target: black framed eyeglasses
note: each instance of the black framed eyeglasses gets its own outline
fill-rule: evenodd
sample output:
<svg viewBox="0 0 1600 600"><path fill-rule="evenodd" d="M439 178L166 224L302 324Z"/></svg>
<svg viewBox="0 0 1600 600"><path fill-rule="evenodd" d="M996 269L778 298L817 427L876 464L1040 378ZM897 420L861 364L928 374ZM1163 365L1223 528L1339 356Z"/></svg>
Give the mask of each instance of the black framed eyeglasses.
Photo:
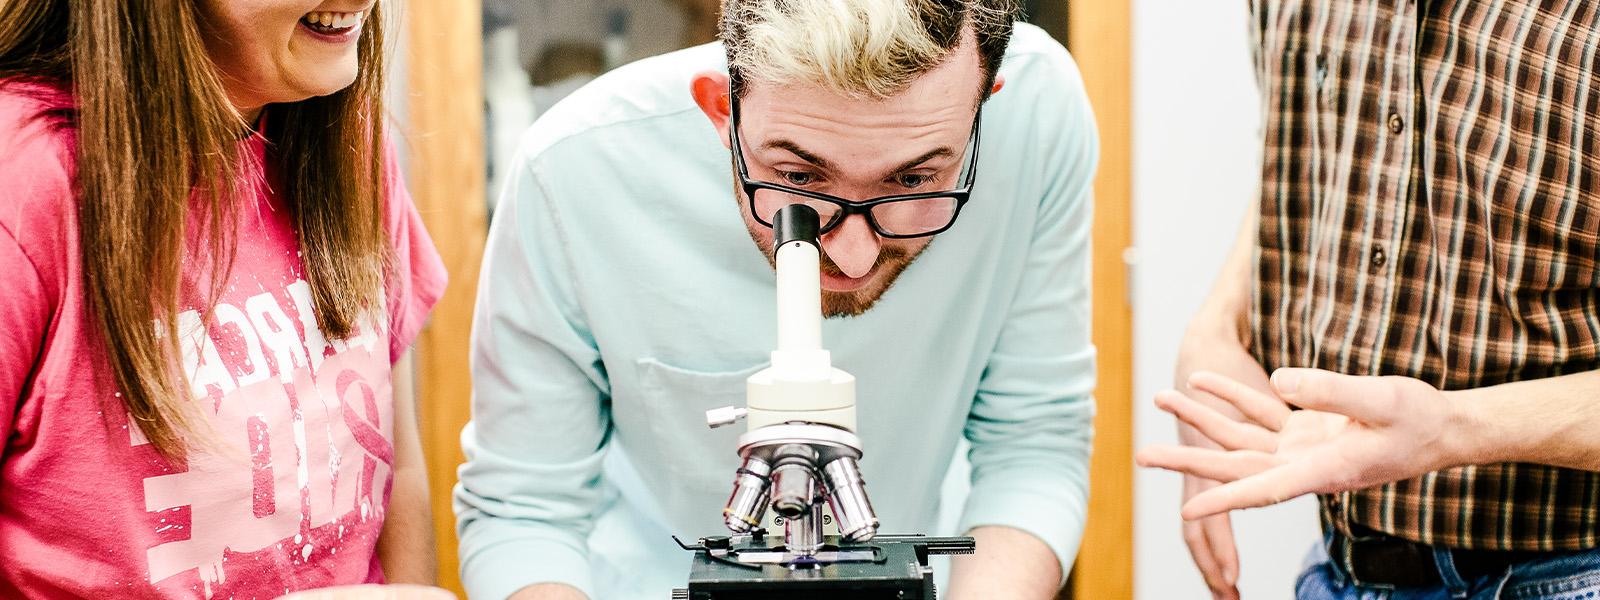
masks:
<svg viewBox="0 0 1600 600"><path fill-rule="evenodd" d="M822 224L820 233L826 233L854 214L862 214L876 233L885 238L914 238L934 235L948 230L954 223L962 208L969 199L975 180L978 157L981 109L975 115L967 151L966 172L959 189L885 196L856 201L817 192L751 179L741 148L739 131L740 113L737 97L730 93L731 130L731 148L740 182L755 220L768 228L773 227L773 217L782 207L802 202L816 210Z"/></svg>

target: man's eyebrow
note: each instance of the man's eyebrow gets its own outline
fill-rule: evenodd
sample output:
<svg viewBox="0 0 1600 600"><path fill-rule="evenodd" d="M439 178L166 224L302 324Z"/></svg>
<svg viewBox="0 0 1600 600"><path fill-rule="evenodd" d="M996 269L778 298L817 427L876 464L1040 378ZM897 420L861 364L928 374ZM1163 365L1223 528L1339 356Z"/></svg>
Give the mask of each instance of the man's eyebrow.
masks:
<svg viewBox="0 0 1600 600"><path fill-rule="evenodd" d="M921 164L934 158L954 155L953 150L948 147L941 147L930 151L916 158L906 162L892 170L889 174L897 174L911 169Z"/></svg>
<svg viewBox="0 0 1600 600"><path fill-rule="evenodd" d="M762 149L781 149L792 153L801 159L825 170L833 170L833 166L826 160L802 148L798 144L786 139L779 139L768 142L762 146Z"/></svg>
<svg viewBox="0 0 1600 600"><path fill-rule="evenodd" d="M765 149L781 149L792 153L807 162L826 170L832 170L833 166L825 159L809 152L790 140L781 139L767 142L761 147ZM940 147L929 151L918 157L903 163L889 172L894 174L909 170L934 158L954 155L954 151L948 147Z"/></svg>

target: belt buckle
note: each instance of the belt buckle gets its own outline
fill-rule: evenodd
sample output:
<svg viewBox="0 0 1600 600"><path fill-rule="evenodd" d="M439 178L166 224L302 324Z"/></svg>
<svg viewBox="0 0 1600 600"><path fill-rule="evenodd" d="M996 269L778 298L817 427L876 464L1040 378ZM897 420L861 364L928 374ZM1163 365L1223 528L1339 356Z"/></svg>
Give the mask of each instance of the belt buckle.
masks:
<svg viewBox="0 0 1600 600"><path fill-rule="evenodd" d="M1391 591L1401 587L1427 586L1442 583L1437 572L1437 567L1431 553L1425 552L1425 547L1401 539L1379 534L1345 538L1343 566L1355 585ZM1363 566L1382 565L1394 569L1386 573L1370 571Z"/></svg>

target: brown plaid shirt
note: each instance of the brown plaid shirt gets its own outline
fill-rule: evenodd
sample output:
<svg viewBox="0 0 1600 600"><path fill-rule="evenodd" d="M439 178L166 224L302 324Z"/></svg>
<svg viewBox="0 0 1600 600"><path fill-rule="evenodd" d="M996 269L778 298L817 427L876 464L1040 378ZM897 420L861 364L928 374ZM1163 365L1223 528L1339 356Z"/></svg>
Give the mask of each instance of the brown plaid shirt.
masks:
<svg viewBox="0 0 1600 600"><path fill-rule="evenodd" d="M1600 2L1589 0L1252 0L1258 76L1263 101L1265 145L1251 330L1253 351L1266 369L1301 365L1360 375L1410 375L1444 389L1468 389L1600 368L1600 77ZM1348 535L1351 522L1406 539L1448 547L1536 550L1580 549L1600 546L1600 474L1527 464L1500 464L1452 469L1372 489L1321 497L1324 524Z"/></svg>

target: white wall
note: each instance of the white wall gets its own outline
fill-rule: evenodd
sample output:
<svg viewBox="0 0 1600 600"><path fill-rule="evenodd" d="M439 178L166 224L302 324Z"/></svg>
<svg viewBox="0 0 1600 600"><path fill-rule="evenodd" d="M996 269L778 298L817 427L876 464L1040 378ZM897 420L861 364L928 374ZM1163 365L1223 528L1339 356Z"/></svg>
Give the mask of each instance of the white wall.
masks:
<svg viewBox="0 0 1600 600"><path fill-rule="evenodd" d="M1177 342L1187 322L1209 290L1255 191L1260 158L1258 137L1260 110L1250 56L1247 3L1241 1L1137 0L1133 3L1134 238L1139 258L1132 274L1135 329L1135 446L1176 442L1174 420L1149 402L1157 391L1171 387ZM1135 537L1137 597L1141 599L1206 598L1210 596L1182 541L1177 513L1181 491L1181 478L1166 472L1141 470L1136 477ZM1242 567L1240 590L1243 598L1278 599L1292 597L1292 584L1304 556L1318 537L1314 500L1303 498L1278 507L1237 514L1234 519Z"/></svg>
<svg viewBox="0 0 1600 600"><path fill-rule="evenodd" d="M497 0L510 5L519 25L524 64L530 64L546 44L559 41L600 42L607 34L609 13L620 8L628 15L628 45L623 62L628 62L681 48L686 23L682 10L669 0L589 0L580 2L571 0Z"/></svg>

